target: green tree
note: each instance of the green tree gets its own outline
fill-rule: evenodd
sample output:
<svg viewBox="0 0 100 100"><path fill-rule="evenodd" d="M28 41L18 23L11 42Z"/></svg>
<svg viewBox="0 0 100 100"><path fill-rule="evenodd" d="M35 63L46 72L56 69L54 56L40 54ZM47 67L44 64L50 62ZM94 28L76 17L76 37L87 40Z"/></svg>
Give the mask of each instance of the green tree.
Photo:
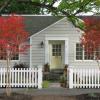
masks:
<svg viewBox="0 0 100 100"><path fill-rule="evenodd" d="M40 12L41 8L39 7L37 7L27 2L28 3L22 2L24 3L19 3L18 0L7 0L9 1L5 0L1 0L0 3L1 8L0 11L1 14L6 14L4 13L8 14L12 13L25 14L40 14Z"/></svg>

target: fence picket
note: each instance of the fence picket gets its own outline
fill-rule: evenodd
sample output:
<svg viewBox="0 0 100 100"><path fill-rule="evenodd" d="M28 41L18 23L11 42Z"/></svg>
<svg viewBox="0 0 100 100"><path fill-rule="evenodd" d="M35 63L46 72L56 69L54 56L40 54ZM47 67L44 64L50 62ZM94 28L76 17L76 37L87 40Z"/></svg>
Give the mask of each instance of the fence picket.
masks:
<svg viewBox="0 0 100 100"><path fill-rule="evenodd" d="M100 71L98 70L97 69L98 79L98 89L99 87L100 81L99 83L100 80L99 75L100 77L99 73Z"/></svg>
<svg viewBox="0 0 100 100"><path fill-rule="evenodd" d="M1 70L1 85L0 85L2 88L2 67Z"/></svg>

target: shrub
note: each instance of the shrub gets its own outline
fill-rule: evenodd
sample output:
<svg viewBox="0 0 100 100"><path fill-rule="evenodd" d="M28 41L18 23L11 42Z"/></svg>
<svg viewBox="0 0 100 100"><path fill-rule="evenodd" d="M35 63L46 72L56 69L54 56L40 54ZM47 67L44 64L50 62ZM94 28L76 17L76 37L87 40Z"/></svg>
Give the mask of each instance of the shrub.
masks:
<svg viewBox="0 0 100 100"><path fill-rule="evenodd" d="M49 86L49 81L43 81L42 87L44 88L48 88Z"/></svg>
<svg viewBox="0 0 100 100"><path fill-rule="evenodd" d="M65 76L63 74L60 78L60 83L65 83L67 80Z"/></svg>
<svg viewBox="0 0 100 100"><path fill-rule="evenodd" d="M50 66L47 62L44 66L44 72L49 72L50 70Z"/></svg>
<svg viewBox="0 0 100 100"><path fill-rule="evenodd" d="M23 63L18 64L14 63L16 64L12 67L15 68L29 68L29 66L27 64Z"/></svg>

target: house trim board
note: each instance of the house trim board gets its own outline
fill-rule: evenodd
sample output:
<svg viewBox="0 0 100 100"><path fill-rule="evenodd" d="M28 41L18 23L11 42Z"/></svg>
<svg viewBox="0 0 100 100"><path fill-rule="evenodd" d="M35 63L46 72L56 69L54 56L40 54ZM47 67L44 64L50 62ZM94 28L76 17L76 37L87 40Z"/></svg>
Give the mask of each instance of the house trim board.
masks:
<svg viewBox="0 0 100 100"><path fill-rule="evenodd" d="M30 68L32 68L32 38L30 38Z"/></svg>
<svg viewBox="0 0 100 100"><path fill-rule="evenodd" d="M50 61L49 54L48 50L49 52L49 40L64 40L65 42L65 55L67 55L67 56L64 56L65 58L64 64L68 64L68 48L69 47L68 44L68 38L66 37L56 37L50 36L52 37L45 37L45 63L49 63Z"/></svg>

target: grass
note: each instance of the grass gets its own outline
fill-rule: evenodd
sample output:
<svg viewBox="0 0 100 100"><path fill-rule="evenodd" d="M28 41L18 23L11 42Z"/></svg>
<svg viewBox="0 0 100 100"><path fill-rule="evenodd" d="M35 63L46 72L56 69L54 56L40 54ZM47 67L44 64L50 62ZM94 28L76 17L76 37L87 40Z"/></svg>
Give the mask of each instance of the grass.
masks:
<svg viewBox="0 0 100 100"><path fill-rule="evenodd" d="M43 81L42 87L44 88L48 88L49 87L49 83L51 82L47 81Z"/></svg>

